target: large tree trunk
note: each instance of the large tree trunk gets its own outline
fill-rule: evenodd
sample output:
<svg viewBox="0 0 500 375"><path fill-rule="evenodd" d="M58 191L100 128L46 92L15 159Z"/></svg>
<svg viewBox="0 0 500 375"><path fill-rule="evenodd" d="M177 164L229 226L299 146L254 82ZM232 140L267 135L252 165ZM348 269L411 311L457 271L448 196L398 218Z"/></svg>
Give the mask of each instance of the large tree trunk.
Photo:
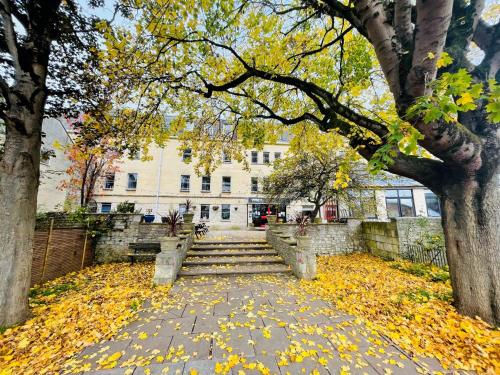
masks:
<svg viewBox="0 0 500 375"><path fill-rule="evenodd" d="M31 278L32 250L36 217L37 195L38 190L41 137L42 111L45 98L43 94L35 96L31 112L24 107L17 107L10 113L14 121L6 120L6 135L4 155L0 163L0 315L0 326L9 326L24 321L28 314L28 296Z"/></svg>
<svg viewBox="0 0 500 375"><path fill-rule="evenodd" d="M442 200L443 218L443 224L446 242L447 254L453 289L454 303L460 313L470 316L477 316L494 325L500 325L500 188L498 184L499 175L496 173L486 181L481 181L481 176L465 181L461 181L444 187L444 196Z"/></svg>

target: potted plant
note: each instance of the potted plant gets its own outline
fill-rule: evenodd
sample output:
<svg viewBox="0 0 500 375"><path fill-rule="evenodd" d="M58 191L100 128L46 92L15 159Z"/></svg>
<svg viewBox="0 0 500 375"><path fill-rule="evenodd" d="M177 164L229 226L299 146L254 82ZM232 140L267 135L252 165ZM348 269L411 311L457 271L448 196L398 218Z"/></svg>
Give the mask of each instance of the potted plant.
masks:
<svg viewBox="0 0 500 375"><path fill-rule="evenodd" d="M180 229L181 231L182 222L182 218L178 210L170 210L167 216L163 217L162 220L167 226L167 231L166 236L161 239L161 252L168 251L174 251L177 246L178 238L177 236Z"/></svg>
<svg viewBox="0 0 500 375"><path fill-rule="evenodd" d="M156 215L152 214L152 209L147 209L146 212L147 213L143 215L144 221L147 223L152 223L154 220Z"/></svg>
<svg viewBox="0 0 500 375"><path fill-rule="evenodd" d="M194 215L194 214L192 211L192 201L189 199L187 199L185 203L185 212L183 215L183 219L185 223L192 223Z"/></svg>
<svg viewBox="0 0 500 375"><path fill-rule="evenodd" d="M297 246L303 249L309 249L311 244L311 239L308 235L308 227L310 223L310 219L309 216L302 213L302 214L296 216L295 221L297 224L296 236L297 240Z"/></svg>

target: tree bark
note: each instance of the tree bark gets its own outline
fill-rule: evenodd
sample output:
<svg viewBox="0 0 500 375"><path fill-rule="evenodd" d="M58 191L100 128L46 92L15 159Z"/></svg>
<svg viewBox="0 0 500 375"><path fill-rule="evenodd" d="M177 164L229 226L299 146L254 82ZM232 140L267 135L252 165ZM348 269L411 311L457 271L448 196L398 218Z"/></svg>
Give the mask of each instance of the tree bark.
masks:
<svg viewBox="0 0 500 375"><path fill-rule="evenodd" d="M444 186L444 195L442 199L443 225L445 235L447 254L453 290L454 304L460 313L470 316L477 316L494 325L500 326L500 189L498 185L499 175L498 167L496 173L486 181L481 181L481 176Z"/></svg>
<svg viewBox="0 0 500 375"><path fill-rule="evenodd" d="M41 141L41 130L42 117L39 111L15 117L23 123L25 129L30 129L28 133L17 131L15 124L7 124L7 129L4 156L0 163L0 229L0 289L0 326L10 326L25 320L28 314L28 296L31 278L32 250L36 217L37 196L39 177L39 165Z"/></svg>

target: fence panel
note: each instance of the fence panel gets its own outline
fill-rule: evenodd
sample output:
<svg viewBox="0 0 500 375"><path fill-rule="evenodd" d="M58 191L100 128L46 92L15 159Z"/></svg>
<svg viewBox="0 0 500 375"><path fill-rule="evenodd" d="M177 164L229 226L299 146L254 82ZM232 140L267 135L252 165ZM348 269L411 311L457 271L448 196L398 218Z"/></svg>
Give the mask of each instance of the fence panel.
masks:
<svg viewBox="0 0 500 375"><path fill-rule="evenodd" d="M421 245L411 244L406 244L403 251L401 255L405 259L418 263L433 264L439 267L444 267L448 265L445 249L443 248L438 248L430 250L426 249Z"/></svg>

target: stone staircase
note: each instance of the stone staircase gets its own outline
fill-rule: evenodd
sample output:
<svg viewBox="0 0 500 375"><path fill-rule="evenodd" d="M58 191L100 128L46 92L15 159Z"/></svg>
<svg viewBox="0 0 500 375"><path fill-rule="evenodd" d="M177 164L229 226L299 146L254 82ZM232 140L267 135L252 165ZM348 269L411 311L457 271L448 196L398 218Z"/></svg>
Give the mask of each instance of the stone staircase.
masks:
<svg viewBox="0 0 500 375"><path fill-rule="evenodd" d="M272 247L266 241L260 240L254 240L234 241L195 241L193 245L188 252L178 276L226 275L257 274L282 273L290 273L291 271L284 261Z"/></svg>

